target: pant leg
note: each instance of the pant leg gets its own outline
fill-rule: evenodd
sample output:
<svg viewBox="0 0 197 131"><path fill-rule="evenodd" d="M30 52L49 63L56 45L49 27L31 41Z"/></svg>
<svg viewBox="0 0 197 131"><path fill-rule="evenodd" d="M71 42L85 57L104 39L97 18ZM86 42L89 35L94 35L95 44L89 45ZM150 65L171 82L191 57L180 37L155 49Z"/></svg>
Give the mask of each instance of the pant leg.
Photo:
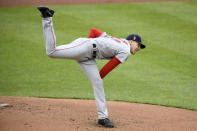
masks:
<svg viewBox="0 0 197 131"><path fill-rule="evenodd" d="M94 94L96 102L98 114L98 119L101 119L108 118L108 113L106 105L105 95L103 86L103 82L100 76L97 65L96 64L95 60L89 60L85 62L78 62L80 66L80 67L91 82L92 86L94 90Z"/></svg>
<svg viewBox="0 0 197 131"><path fill-rule="evenodd" d="M42 20L44 36L45 39L46 53L49 57L55 58L72 59L79 61L83 61L91 58L92 48L91 44L93 42L89 39L85 38L80 38L75 40L69 44L58 46L56 48L56 37L54 31L53 25L52 18L43 18Z"/></svg>
<svg viewBox="0 0 197 131"><path fill-rule="evenodd" d="M55 35L52 21L52 17L48 17L50 18L44 18L42 19L43 29L44 36L45 42L46 52L48 56L54 52L56 48L56 37Z"/></svg>

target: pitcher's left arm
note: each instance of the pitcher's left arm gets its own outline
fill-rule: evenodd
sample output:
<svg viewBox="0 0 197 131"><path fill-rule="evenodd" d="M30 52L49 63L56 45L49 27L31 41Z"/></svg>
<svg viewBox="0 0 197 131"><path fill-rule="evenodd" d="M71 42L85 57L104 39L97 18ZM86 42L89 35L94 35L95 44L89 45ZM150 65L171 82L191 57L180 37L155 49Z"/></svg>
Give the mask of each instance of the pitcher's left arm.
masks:
<svg viewBox="0 0 197 131"><path fill-rule="evenodd" d="M102 79L110 72L121 63L116 57L113 57L100 71L100 75Z"/></svg>

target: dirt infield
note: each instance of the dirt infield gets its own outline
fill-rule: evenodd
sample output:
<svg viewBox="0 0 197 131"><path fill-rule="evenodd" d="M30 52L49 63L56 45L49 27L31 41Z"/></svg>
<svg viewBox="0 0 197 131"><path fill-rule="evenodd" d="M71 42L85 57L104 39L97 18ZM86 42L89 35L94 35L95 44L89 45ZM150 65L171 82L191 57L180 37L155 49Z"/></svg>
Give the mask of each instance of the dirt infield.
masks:
<svg viewBox="0 0 197 131"><path fill-rule="evenodd" d="M24 97L16 97L0 96L0 104L4 103L8 103L12 105L12 107L8 107L4 109L0 109L0 131L197 131L197 111L186 110L182 109L151 105L141 104L122 102L114 102L108 101L107 104L108 109L110 118L115 124L115 128L111 129L107 129L102 127L97 124L97 117L96 104L94 100L83 100L61 99L34 98ZM129 2L170 1L174 1L172 0L75 0L32 0L0 0L0 6L12 6L51 5L74 4L87 4L116 3L120 2L122 3ZM175 1L188 1L190 0L173 0Z"/></svg>
<svg viewBox="0 0 197 131"><path fill-rule="evenodd" d="M72 4L94 4L111 3L119 3L136 2L149 2L166 1L192 1L190 0L0 0L0 6L24 6L41 5L55 5Z"/></svg>
<svg viewBox="0 0 197 131"><path fill-rule="evenodd" d="M132 131L185 131L197 131L197 112L188 110L159 106L152 105L140 104L121 102L114 102L108 101L107 104L109 112L110 119L115 123L115 128L111 129L107 129L102 127L97 124L97 118L96 105L94 100L83 100L61 99L34 98L22 97L12 97L0 96L0 103L8 103L14 106L13 107L9 107L0 110L0 127L1 131L89 131Z"/></svg>

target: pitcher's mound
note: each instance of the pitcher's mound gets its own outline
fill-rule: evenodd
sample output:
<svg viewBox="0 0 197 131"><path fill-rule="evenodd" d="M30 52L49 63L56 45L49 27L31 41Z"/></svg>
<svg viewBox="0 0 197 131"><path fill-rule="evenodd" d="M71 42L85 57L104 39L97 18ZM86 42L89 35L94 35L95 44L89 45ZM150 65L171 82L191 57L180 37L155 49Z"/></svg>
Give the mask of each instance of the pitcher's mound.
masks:
<svg viewBox="0 0 197 131"><path fill-rule="evenodd" d="M12 106L0 110L0 127L1 131L77 131L87 131L85 130L94 131L104 130L123 131L163 131L197 131L197 112L193 111L175 108L166 107L151 105L130 103L124 102L114 102L108 101L107 105L109 113L109 117L115 124L115 128L107 129L102 127L97 124L97 117L96 104L94 100L84 100L62 99L33 98L25 97L14 97L0 96L0 104L4 103L8 103L12 105Z"/></svg>

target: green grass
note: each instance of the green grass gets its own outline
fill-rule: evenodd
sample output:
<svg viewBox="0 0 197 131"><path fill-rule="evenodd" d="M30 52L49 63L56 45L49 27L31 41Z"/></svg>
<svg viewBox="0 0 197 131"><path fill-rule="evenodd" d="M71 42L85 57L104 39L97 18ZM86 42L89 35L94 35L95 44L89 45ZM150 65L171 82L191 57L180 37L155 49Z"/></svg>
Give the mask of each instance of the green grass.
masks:
<svg viewBox="0 0 197 131"><path fill-rule="evenodd" d="M131 102L155 104L197 110L197 15L197 2L155 2L153 3L108 4L90 5L49 6L55 9L56 13L53 19L56 36L58 45L65 44L79 37L87 37L90 28L95 27L111 35L124 38L131 33L137 33L141 35L148 48L133 56L131 56L126 63L121 65L104 79L104 86L107 100L127 101ZM46 56L45 51L41 20L39 12L33 7L0 7L0 14L1 17L0 24L0 96L23 96L44 97L69 98L94 99L93 92L91 85L75 61L51 59ZM97 61L99 69L108 61Z"/></svg>

